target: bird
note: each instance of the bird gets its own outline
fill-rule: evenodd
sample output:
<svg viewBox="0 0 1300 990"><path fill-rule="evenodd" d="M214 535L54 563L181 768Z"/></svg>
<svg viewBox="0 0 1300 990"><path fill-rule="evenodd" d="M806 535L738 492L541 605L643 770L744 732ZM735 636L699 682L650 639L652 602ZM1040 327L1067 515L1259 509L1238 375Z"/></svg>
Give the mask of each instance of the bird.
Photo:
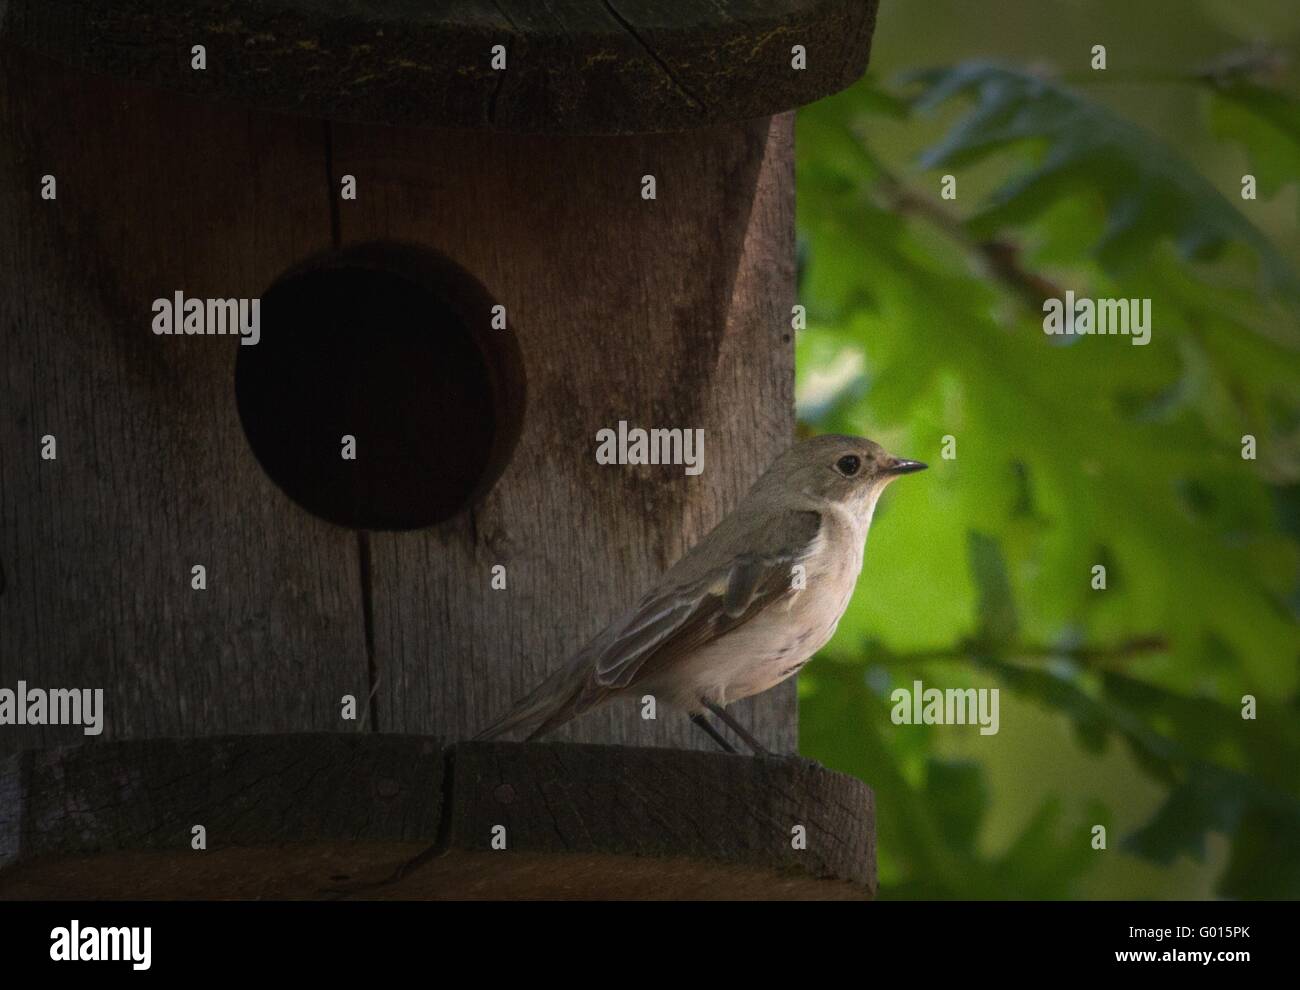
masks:
<svg viewBox="0 0 1300 990"><path fill-rule="evenodd" d="M927 468L923 462L891 456L878 443L856 436L822 435L796 442L779 455L729 514L654 583L653 587L505 714L474 737L482 741L527 728L526 741L534 741L589 710L616 698L648 695L681 710L725 752L737 752L706 715L711 712L757 755L772 754L725 709L734 702L764 692L797 673L832 636L854 591L862 566L866 538L879 497L895 478Z"/></svg>

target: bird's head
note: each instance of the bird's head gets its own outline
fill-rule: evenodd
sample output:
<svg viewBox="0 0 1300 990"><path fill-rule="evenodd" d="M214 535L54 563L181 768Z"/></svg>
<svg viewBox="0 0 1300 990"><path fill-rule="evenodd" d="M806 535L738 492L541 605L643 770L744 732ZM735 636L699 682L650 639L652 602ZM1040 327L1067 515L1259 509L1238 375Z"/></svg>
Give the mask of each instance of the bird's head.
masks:
<svg viewBox="0 0 1300 990"><path fill-rule="evenodd" d="M760 483L790 493L794 492L842 504L862 520L868 521L880 494L888 484L900 476L925 469L925 463L897 457L886 452L879 444L864 438L841 435L824 435L799 442L778 457Z"/></svg>

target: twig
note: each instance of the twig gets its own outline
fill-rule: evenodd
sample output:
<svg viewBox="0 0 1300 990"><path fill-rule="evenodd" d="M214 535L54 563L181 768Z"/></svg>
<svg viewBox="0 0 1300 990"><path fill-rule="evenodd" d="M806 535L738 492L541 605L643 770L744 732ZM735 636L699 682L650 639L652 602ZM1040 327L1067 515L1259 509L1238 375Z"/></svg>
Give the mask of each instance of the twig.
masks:
<svg viewBox="0 0 1300 990"><path fill-rule="evenodd" d="M932 199L908 187L894 175L883 170L876 187L888 206L899 215L919 217L947 236L975 258L984 270L1006 286L1033 311L1041 313L1044 300L1063 297L1064 291L1049 279L1024 267L1020 259L1020 248L1004 239L979 239L972 236L959 216L943 207Z"/></svg>

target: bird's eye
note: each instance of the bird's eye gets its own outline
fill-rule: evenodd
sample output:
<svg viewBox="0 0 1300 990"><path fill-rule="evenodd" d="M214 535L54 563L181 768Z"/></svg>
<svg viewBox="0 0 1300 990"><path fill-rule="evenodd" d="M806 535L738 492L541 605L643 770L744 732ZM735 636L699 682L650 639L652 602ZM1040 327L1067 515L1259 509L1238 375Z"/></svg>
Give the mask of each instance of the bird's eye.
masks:
<svg viewBox="0 0 1300 990"><path fill-rule="evenodd" d="M857 474L861 466L861 462L860 458L854 455L845 455L836 462L836 469L843 475L847 477L852 477Z"/></svg>

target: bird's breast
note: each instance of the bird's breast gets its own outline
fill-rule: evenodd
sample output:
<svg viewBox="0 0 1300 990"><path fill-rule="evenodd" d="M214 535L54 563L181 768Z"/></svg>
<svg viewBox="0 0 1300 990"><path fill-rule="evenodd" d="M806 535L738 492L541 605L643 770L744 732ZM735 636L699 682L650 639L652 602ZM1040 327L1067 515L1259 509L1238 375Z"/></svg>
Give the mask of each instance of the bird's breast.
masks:
<svg viewBox="0 0 1300 990"><path fill-rule="evenodd" d="M851 597L862 562L862 545L832 540L819 542L819 546L804 560L806 581L804 589L792 593L784 604L768 610L700 652L697 669L710 686L707 695L723 705L767 690L798 672L831 637Z"/></svg>

